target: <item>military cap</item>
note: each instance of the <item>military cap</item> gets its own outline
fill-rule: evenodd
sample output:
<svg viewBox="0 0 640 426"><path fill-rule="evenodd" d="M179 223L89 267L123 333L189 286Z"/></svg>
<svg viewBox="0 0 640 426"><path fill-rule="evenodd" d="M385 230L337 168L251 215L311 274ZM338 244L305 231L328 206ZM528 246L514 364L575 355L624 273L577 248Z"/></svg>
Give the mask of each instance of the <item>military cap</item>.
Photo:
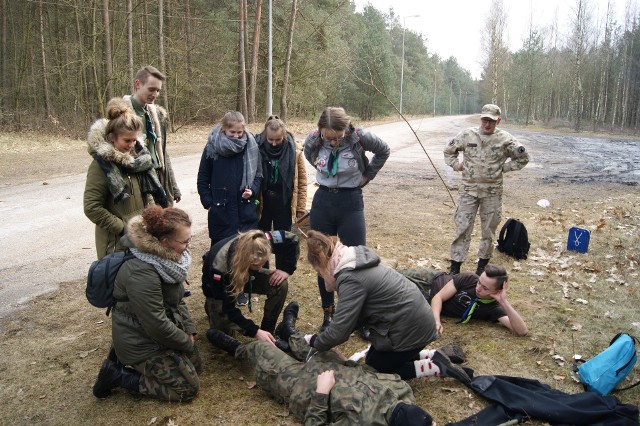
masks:
<svg viewBox="0 0 640 426"><path fill-rule="evenodd" d="M480 118L488 118L492 120L497 121L500 117L501 113L501 109L497 105L491 104L487 104L482 107L481 114Z"/></svg>

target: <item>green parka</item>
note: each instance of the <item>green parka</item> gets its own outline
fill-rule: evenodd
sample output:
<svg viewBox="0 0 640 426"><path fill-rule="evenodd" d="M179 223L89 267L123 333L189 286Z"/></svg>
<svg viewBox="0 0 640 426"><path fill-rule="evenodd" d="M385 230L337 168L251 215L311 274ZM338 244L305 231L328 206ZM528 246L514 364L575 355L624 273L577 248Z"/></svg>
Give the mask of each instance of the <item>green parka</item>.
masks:
<svg viewBox="0 0 640 426"><path fill-rule="evenodd" d="M196 329L183 298L184 290L184 283L164 283L153 266L136 258L124 262L117 275L114 288L114 296L118 301L112 311L112 339L118 358L123 364L132 365L170 350L187 353L194 351L194 346L189 338L189 334L196 334ZM136 216L127 224L127 235L123 239L123 243L138 250L178 262L181 257L178 253L161 245L158 241L144 230L141 216Z"/></svg>
<svg viewBox="0 0 640 426"><path fill-rule="evenodd" d="M119 241L124 232L126 222L134 216L140 214L147 204L147 199L141 192L138 174L128 174L123 171L123 176L129 179L130 197L116 204L110 192L107 179L98 162L94 159L91 163L88 170L84 194L84 213L95 225L95 243L98 260L109 253L126 250ZM105 139L105 130L108 120L100 119L93 124L89 131L87 141L90 155L96 154L106 160L116 164L125 164L132 161L131 154L120 152L114 149L112 144Z"/></svg>

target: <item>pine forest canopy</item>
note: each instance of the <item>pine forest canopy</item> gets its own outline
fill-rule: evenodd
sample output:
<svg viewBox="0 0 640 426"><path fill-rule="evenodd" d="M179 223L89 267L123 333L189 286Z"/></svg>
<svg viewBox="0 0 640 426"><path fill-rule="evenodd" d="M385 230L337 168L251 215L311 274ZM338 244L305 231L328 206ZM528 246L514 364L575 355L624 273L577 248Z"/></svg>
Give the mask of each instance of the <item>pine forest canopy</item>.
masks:
<svg viewBox="0 0 640 426"><path fill-rule="evenodd" d="M484 102L499 103L507 119L528 124L534 121L563 121L580 130L584 128L637 131L640 117L640 65L638 16L629 16L625 22L616 22L609 16L591 16L585 0L576 0L575 16L567 29L532 27L521 49L511 52L504 41L508 19L498 11L486 18L482 50L484 60L482 78L476 81L453 57L444 59L429 51L429 42L420 34L402 27L402 18L392 12L384 13L368 5L360 14L350 0L272 1L272 74L273 112L285 118L315 119L326 105L340 105L360 121L396 114L399 103L401 71L403 75L403 114L418 115L475 114ZM168 107L173 128L194 122L213 123L228 109L240 109L251 122L262 121L266 117L269 55L268 0L155 0L41 0L0 0L0 14L2 21L2 49L0 55L0 127L10 130L37 127L73 129L84 132L91 120L104 115L104 107L110 97L132 93L132 76L142 65L153 64L168 76L158 102ZM491 10L501 11L501 0L493 0Z"/></svg>

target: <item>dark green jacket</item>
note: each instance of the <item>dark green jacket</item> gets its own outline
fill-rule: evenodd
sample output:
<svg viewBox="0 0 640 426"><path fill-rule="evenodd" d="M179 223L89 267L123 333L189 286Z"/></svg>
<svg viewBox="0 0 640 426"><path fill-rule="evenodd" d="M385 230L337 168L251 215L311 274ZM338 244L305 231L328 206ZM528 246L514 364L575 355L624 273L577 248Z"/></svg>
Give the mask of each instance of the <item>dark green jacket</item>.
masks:
<svg viewBox="0 0 640 426"><path fill-rule="evenodd" d="M196 329L192 321L187 307L183 299L184 289L183 282L175 284L163 282L152 265L135 258L125 262L121 267L115 280L114 296L118 301L112 312L112 331L113 343L119 360L125 364L132 365L169 350L190 353L195 349L190 340L188 334L195 334ZM158 242L149 243L150 238L145 238L146 231L143 229L141 217L137 216L128 223L127 235L122 241L127 245L134 246L141 251L177 261L176 252L165 248Z"/></svg>

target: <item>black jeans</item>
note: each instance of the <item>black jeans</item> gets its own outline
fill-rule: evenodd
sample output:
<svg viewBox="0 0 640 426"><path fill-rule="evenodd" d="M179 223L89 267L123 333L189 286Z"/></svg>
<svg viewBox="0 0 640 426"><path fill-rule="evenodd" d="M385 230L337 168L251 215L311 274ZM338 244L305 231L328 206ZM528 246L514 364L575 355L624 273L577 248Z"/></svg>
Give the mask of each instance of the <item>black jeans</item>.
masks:
<svg viewBox="0 0 640 426"><path fill-rule="evenodd" d="M384 352L378 351L372 346L367 353L365 360L366 364L372 367L382 373L394 373L399 375L404 380L411 379L416 377L415 369L413 361L418 360L421 348L406 351L392 352Z"/></svg>
<svg viewBox="0 0 640 426"><path fill-rule="evenodd" d="M342 243L347 246L366 245L366 229L363 198L361 188L356 188L334 192L319 188L315 194L310 213L310 225L311 229L330 235L337 235ZM324 280L318 275L318 286L323 307L334 305L334 294L325 290Z"/></svg>

